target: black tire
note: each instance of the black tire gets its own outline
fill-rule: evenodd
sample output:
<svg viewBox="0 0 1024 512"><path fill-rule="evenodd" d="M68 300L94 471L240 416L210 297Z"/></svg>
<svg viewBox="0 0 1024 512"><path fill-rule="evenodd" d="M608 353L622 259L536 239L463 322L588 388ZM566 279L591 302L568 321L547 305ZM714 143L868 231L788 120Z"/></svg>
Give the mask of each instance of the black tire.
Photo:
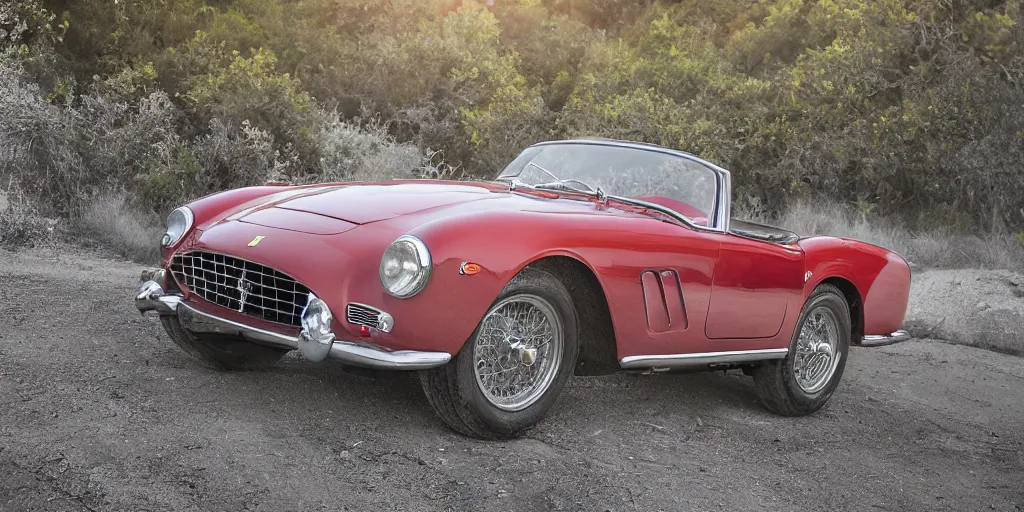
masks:
<svg viewBox="0 0 1024 512"><path fill-rule="evenodd" d="M198 336L184 329L177 318L172 316L161 316L161 321L165 330L174 343L187 353L198 359L206 362L215 368L222 370L250 370L265 369L273 366L289 351L256 344L235 337L221 336Z"/></svg>
<svg viewBox="0 0 1024 512"><path fill-rule="evenodd" d="M827 404L841 380L848 356L852 333L849 307L842 292L834 286L827 284L821 284L811 293L802 309L791 340L789 353L785 359L763 363L754 369L753 375L756 393L765 408L774 413L785 416L803 416L811 414L819 410ZM801 328L809 318L811 312L820 306L828 308L834 315L837 322L838 337L836 351L840 358L834 372L825 386L813 393L808 393L797 383L794 365Z"/></svg>
<svg viewBox="0 0 1024 512"><path fill-rule="evenodd" d="M579 328L577 314L569 292L558 278L546 271L528 267L513 278L498 296L492 307L511 297L525 295L538 297L547 303L559 318L562 329L562 355L554 377L547 389L533 403L518 411L509 411L498 408L487 399L477 383L474 366L474 348L483 320L451 362L441 367L420 372L420 380L428 401L444 423L457 432L470 437L492 440L518 437L543 419L560 394L573 371L579 351Z"/></svg>

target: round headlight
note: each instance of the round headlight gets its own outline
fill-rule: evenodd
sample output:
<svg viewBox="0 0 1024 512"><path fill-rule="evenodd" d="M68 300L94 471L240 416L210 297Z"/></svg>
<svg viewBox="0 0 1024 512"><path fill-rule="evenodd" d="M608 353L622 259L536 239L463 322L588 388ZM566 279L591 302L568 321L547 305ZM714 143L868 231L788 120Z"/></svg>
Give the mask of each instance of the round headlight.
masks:
<svg viewBox="0 0 1024 512"><path fill-rule="evenodd" d="M162 238L161 243L164 247L170 247L177 243L188 231L191 228L194 221L194 216L190 209L186 207L180 207L171 212L167 219L166 224L167 225L165 233Z"/></svg>
<svg viewBox="0 0 1024 512"><path fill-rule="evenodd" d="M431 261L430 254L425 244L419 239L410 235L405 235L396 240L386 249L380 264L379 273L381 282L389 294L398 298L406 298L411 297L420 292L426 286L431 270Z"/></svg>

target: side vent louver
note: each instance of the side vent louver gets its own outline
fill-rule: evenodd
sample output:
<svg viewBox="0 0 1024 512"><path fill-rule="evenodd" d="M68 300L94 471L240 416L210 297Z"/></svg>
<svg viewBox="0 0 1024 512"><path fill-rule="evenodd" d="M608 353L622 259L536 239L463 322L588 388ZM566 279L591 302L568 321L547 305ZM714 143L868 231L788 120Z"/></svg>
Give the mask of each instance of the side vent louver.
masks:
<svg viewBox="0 0 1024 512"><path fill-rule="evenodd" d="M679 277L675 270L667 269L665 270L648 270L641 273L641 279L648 326L652 332L664 332L672 330L685 330L688 326L688 322Z"/></svg>

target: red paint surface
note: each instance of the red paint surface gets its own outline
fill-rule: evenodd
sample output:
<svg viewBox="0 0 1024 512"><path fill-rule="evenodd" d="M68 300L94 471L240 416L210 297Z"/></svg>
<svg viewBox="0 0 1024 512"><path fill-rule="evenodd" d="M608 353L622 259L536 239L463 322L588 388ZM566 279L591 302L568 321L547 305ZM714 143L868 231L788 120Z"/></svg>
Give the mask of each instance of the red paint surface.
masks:
<svg viewBox="0 0 1024 512"><path fill-rule="evenodd" d="M771 338L779 333L791 303L797 310L802 300L804 257L799 247L767 243L731 236L724 240L719 253L705 331L710 339Z"/></svg>
<svg viewBox="0 0 1024 512"><path fill-rule="evenodd" d="M278 207L262 209L245 214L238 218L242 222L262 226L302 232L317 235L328 235L339 234L354 228L357 224L319 214L297 211Z"/></svg>
<svg viewBox="0 0 1024 512"><path fill-rule="evenodd" d="M831 276L854 282L865 302L866 334L883 334L900 328L909 289L909 271L902 259L874 246L832 238L814 238L786 247L727 234L695 230L633 208L575 198L510 193L500 184L449 182L396 181L371 186L356 184L306 188L256 187L208 197L190 205L197 216L197 229L173 250L184 251L194 247L228 254L273 267L296 278L324 300L335 314L335 331L339 338L358 338L361 330L344 322L345 304L359 302L385 310L396 319L392 333L371 332L372 342L391 349L458 351L506 283L527 264L549 255L576 258L595 272L608 301L620 358L632 355L675 354L787 347L803 301L815 284ZM380 258L388 244L404 234L414 234L426 242L433 259L432 277L423 292L409 299L393 299L382 287L377 274ZM679 279L678 290L660 289L656 295L665 318L648 319L641 276L645 270L674 271ZM270 330L294 333L295 329L261 321L205 303L203 310ZM483 271L473 276L459 275L463 261L478 263ZM247 245L257 235L265 237L257 247ZM684 314L687 321L677 328L675 315ZM814 278L805 283L803 273L812 269ZM672 328L656 333L669 321Z"/></svg>
<svg viewBox="0 0 1024 512"><path fill-rule="evenodd" d="M864 335L887 335L900 328L906 312L910 286L910 269L906 262L898 255L882 248L854 240L830 237L816 237L801 240L800 244L807 253L806 267L813 273L811 278L804 286L805 297L816 286L827 279L842 279L854 284L864 305Z"/></svg>

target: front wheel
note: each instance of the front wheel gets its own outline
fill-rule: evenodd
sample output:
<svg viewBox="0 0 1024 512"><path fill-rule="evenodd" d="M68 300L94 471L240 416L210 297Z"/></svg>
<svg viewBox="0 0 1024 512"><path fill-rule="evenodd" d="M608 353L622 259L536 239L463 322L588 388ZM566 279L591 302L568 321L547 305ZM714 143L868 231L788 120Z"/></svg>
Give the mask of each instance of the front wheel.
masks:
<svg viewBox="0 0 1024 512"><path fill-rule="evenodd" d="M428 400L441 419L452 429L465 435L485 439L514 438L541 420L556 400L573 371L578 352L578 320L569 291L555 276L543 270L527 268L511 280L481 320L474 333L448 365L419 373Z"/></svg>
<svg viewBox="0 0 1024 512"><path fill-rule="evenodd" d="M830 399L840 381L844 371L852 334L849 308L843 293L833 285L821 284L811 293L802 310L792 337L789 353L785 359L763 363L754 370L755 390L763 405L772 412L786 416L802 416L811 414L822 408Z"/></svg>

